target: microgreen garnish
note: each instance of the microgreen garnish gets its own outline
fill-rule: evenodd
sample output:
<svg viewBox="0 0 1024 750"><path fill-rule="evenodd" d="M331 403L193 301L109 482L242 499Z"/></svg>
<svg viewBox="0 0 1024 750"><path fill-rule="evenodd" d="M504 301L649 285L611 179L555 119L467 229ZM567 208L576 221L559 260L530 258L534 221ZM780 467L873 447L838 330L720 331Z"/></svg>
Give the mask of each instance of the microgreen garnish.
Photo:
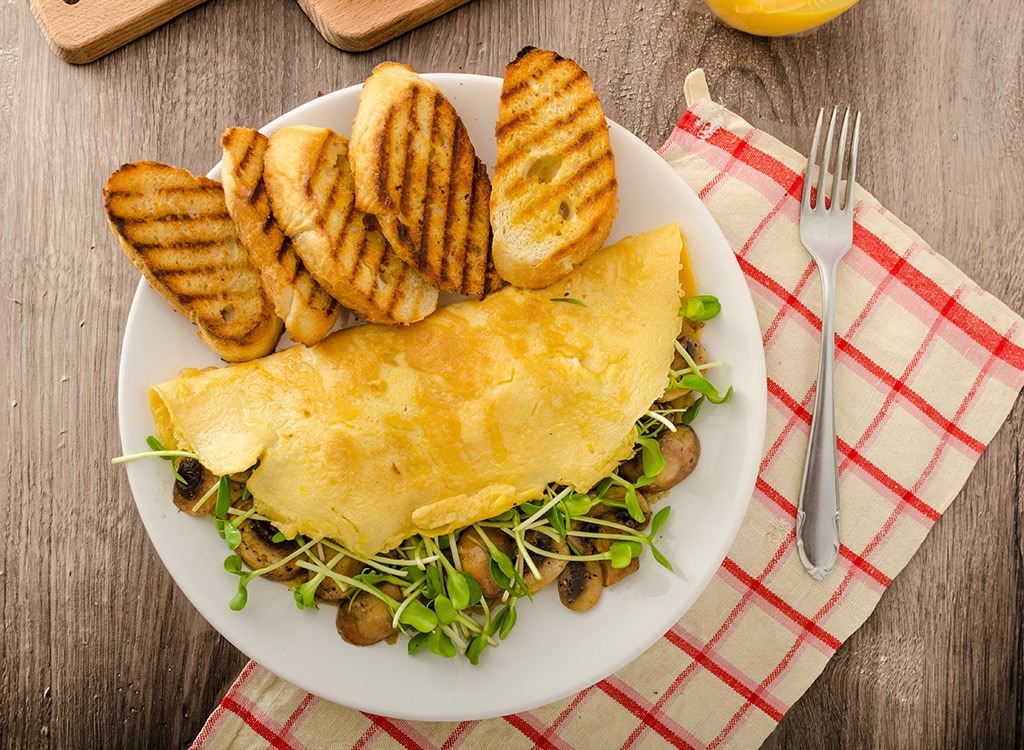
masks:
<svg viewBox="0 0 1024 750"><path fill-rule="evenodd" d="M686 300L680 311L680 316L695 321L707 321L712 319L720 313L721 309L721 305L719 301L716 297L709 295L697 295Z"/></svg>
<svg viewBox="0 0 1024 750"><path fill-rule="evenodd" d="M691 389L701 394L711 403L716 404L720 404L728 402L731 398L733 390L730 385L724 394L720 394L713 384L705 378L699 375L688 374L681 377L678 382L678 387Z"/></svg>
<svg viewBox="0 0 1024 750"><path fill-rule="evenodd" d="M551 298L550 301L555 302L560 302L573 304L586 307L587 305L586 303L580 300L568 297L557 297L555 298Z"/></svg>
<svg viewBox="0 0 1024 750"><path fill-rule="evenodd" d="M157 457L170 461L173 477L184 485L185 480L177 471L175 463L176 458L190 458L198 460L198 456L192 452L176 450L167 450L155 436L147 436L146 441L151 450L137 453L118 456L110 460L112 464L122 463L142 458Z"/></svg>
<svg viewBox="0 0 1024 750"><path fill-rule="evenodd" d="M151 435L146 438L147 445L151 448L153 452L166 454L167 450L163 445L156 437ZM175 463L175 456L171 455L161 455L163 459L169 461L172 469L172 473L176 480L185 485L186 481L177 470Z"/></svg>

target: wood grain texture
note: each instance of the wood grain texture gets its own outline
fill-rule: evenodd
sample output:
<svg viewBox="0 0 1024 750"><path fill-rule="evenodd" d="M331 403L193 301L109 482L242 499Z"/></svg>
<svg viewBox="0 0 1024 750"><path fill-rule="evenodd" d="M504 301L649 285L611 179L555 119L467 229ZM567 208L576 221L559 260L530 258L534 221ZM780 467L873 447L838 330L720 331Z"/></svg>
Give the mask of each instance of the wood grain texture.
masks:
<svg viewBox="0 0 1024 750"><path fill-rule="evenodd" d="M1017 0L883 2L867 0L819 32L788 39L755 39L718 25L697 0L476 0L365 55L339 53L319 36L294 2L226 0L205 4L88 67L65 66L49 52L24 0L0 0L0 159L9 177L0 184L0 312L0 431L0 482L5 489L6 540L0 558L0 748L186 747L245 660L192 609L168 577L138 522L124 474L107 463L118 450L116 389L121 333L138 278L104 225L99 193L105 178L122 162L150 157L203 173L220 158L217 136L228 124L258 125L318 94L364 80L376 62L393 58L423 70L499 74L524 44L555 48L587 67L609 115L653 146L660 145L683 110L682 77L697 64L705 67L713 94L752 122L798 147L807 142L820 104L850 102L868 112L860 168L864 184L951 261L1017 311L1024 310L1024 218L1019 199L1024 171L1024 9ZM1019 748L1024 746L1024 505L1021 498L1024 407L1020 401L961 493L865 624L844 646L767 742L765 748Z"/></svg>
<svg viewBox="0 0 1024 750"><path fill-rule="evenodd" d="M343 50L356 52L370 50L469 1L467 0L298 0L300 5L326 41Z"/></svg>
<svg viewBox="0 0 1024 750"><path fill-rule="evenodd" d="M133 0L130 4L119 0L28 0L39 25L52 49L62 60L78 64L90 62L130 42L205 0Z"/></svg>

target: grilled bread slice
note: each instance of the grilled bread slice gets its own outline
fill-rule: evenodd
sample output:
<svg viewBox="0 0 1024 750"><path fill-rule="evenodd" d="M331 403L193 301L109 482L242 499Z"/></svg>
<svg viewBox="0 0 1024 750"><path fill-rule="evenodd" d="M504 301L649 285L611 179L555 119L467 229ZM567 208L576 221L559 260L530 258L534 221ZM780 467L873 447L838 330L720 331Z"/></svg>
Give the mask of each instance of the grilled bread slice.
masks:
<svg viewBox="0 0 1024 750"><path fill-rule="evenodd" d="M348 159L348 140L327 128L296 126L281 128L272 134L264 159L264 181L274 215L292 241L296 251L313 277L344 305L371 321L385 323L410 323L426 317L437 307L438 288L427 281L417 270L403 262L386 241L373 217L355 208L353 179Z"/></svg>
<svg viewBox="0 0 1024 750"><path fill-rule="evenodd" d="M353 126L349 156L355 178L357 207L378 217L382 231L400 257L442 289L470 295L484 295L502 286L491 261L489 214L490 184L485 165L477 157L467 131L453 106L436 85L418 76L410 67L392 62L379 64L364 84Z"/></svg>
<svg viewBox="0 0 1024 750"><path fill-rule="evenodd" d="M109 223L125 254L151 284L177 311L198 326L198 336L228 363L250 360L271 353L282 332L282 321L276 316L244 248L238 244L233 223L226 207L222 184L204 177L196 177L182 169L150 161L125 164L110 176L104 190L104 203Z"/></svg>
<svg viewBox="0 0 1024 750"><path fill-rule="evenodd" d="M222 135L221 142L223 149L222 176L227 208L234 222L237 235L258 272L265 292L292 339L306 345L314 345L328 334L339 317L340 305L309 273L271 212L263 181L263 159L268 143L268 138L252 128L230 127Z"/></svg>
<svg viewBox="0 0 1024 750"><path fill-rule="evenodd" d="M604 245L618 209L618 188L607 122L587 74L576 63L553 52L526 47L507 68L501 93L496 131L497 155L490 203L494 261L500 276L517 287L538 288L551 285Z"/></svg>

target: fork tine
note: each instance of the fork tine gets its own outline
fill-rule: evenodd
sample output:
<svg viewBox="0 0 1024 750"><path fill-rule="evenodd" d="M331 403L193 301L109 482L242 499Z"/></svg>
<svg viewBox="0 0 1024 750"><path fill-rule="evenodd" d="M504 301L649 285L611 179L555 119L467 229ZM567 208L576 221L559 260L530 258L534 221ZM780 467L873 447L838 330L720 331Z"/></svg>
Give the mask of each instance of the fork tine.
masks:
<svg viewBox="0 0 1024 750"><path fill-rule="evenodd" d="M837 214L841 211L840 205L841 198L843 170L846 153L845 151L850 117L850 108L847 106L843 121L836 153L833 172L834 176L832 194L832 206L831 210ZM847 191L847 201L849 198L849 191Z"/></svg>
<svg viewBox="0 0 1024 750"><path fill-rule="evenodd" d="M861 113L857 111L851 143L850 158L850 164L848 182L846 206L843 211L852 213L854 202L854 192L856 181L856 170L858 154L858 148L861 119Z"/></svg>
<svg viewBox="0 0 1024 750"><path fill-rule="evenodd" d="M829 158L831 151L838 108L834 107L830 120L829 127L821 160L821 164L819 174L819 181L815 209L825 210L826 183L828 171Z"/></svg>
<svg viewBox="0 0 1024 750"><path fill-rule="evenodd" d="M817 154L823 121L824 109L820 109L810 151L809 152L807 165L804 178L803 190L801 204L803 208L810 209L810 197L814 166Z"/></svg>

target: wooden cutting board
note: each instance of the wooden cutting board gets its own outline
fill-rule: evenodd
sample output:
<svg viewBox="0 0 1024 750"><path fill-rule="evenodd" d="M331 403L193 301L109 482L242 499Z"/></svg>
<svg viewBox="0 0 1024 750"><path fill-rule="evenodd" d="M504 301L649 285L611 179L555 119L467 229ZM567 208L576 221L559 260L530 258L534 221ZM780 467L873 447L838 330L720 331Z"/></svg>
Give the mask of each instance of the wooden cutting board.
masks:
<svg viewBox="0 0 1024 750"><path fill-rule="evenodd" d="M29 0L32 11L50 46L61 59L71 63L90 62L128 43L205 0ZM381 44L469 1L467 0L298 0L301 7L327 41L346 51L366 51Z"/></svg>
<svg viewBox="0 0 1024 750"><path fill-rule="evenodd" d="M299 4L326 40L333 45L347 51L365 51L380 45L465 3L469 0L298 0Z"/></svg>

